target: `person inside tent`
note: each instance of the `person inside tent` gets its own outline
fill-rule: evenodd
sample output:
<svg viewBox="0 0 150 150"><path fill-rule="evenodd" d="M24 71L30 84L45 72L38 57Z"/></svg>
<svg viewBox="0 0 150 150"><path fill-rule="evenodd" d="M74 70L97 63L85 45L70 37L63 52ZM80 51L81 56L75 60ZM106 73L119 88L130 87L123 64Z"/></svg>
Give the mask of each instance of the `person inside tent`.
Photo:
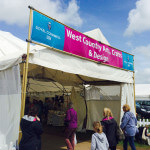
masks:
<svg viewBox="0 0 150 150"><path fill-rule="evenodd" d="M77 113L73 108L73 104L71 101L69 104L69 108L66 113L66 117L64 121L65 121L66 126L65 133L65 140L68 150L74 150L75 144L75 143L74 139L77 126Z"/></svg>

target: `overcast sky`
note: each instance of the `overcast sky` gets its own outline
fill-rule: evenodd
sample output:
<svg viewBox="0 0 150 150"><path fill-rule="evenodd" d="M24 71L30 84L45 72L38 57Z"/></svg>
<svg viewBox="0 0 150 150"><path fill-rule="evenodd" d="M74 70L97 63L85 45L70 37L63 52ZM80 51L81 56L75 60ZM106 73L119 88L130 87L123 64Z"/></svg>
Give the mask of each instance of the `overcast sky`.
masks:
<svg viewBox="0 0 150 150"><path fill-rule="evenodd" d="M81 32L89 31L96 28L100 28L106 38L111 45L112 46L135 55L135 79L136 83L145 83L150 84L150 0L0 0L0 7L1 5L0 14L0 30L11 32L14 35L24 40L28 37L28 28L29 12L28 5L30 5L52 17L72 27Z"/></svg>

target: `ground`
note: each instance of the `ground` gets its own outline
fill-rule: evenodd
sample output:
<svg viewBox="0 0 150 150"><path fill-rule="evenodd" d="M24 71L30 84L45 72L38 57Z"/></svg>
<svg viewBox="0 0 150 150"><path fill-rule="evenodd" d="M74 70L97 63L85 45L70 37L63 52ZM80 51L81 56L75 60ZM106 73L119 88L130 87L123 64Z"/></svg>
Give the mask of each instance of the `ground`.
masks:
<svg viewBox="0 0 150 150"><path fill-rule="evenodd" d="M42 150L67 150L64 140L63 134L64 128L59 127L45 126L44 128L44 132L42 136ZM90 131L86 132L88 133L77 133L77 137L78 143L75 148L75 150L90 150L91 145L90 141L92 132ZM138 144L136 144L136 146L137 150L150 150L150 146ZM117 150L123 150L122 146L122 142L120 142L117 147ZM130 148L127 150L131 150Z"/></svg>

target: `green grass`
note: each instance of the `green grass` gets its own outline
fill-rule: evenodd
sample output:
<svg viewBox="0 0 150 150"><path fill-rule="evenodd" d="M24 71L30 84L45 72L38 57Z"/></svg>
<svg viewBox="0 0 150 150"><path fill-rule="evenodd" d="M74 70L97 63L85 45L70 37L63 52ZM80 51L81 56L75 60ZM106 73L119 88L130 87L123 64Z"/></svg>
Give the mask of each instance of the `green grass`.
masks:
<svg viewBox="0 0 150 150"><path fill-rule="evenodd" d="M136 142L135 141L135 146L141 148L142 147L143 148L147 148L145 149L149 148L150 150L150 146L145 144L140 144ZM123 148L123 141L119 142L118 146L122 146Z"/></svg>

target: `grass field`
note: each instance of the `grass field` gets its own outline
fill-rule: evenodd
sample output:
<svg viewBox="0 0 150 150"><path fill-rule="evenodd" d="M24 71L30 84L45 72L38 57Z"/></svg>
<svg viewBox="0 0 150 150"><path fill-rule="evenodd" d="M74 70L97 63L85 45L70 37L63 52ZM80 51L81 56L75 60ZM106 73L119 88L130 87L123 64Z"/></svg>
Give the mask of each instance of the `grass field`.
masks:
<svg viewBox="0 0 150 150"><path fill-rule="evenodd" d="M135 142L136 149L139 150L150 150L150 146L145 144L140 144ZM123 142L119 142L118 146L116 147L119 148L121 150L123 149ZM130 150L130 148L128 149ZM130 146L129 145L129 147L130 147Z"/></svg>

